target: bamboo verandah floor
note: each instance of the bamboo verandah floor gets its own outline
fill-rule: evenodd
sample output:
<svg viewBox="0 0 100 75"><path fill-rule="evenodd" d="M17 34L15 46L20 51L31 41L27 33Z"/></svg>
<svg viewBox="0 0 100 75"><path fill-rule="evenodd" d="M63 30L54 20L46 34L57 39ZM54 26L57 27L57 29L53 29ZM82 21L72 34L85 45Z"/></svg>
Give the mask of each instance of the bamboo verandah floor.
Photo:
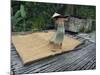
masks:
<svg viewBox="0 0 100 75"><path fill-rule="evenodd" d="M24 74L39 73L52 72L67 71L80 70L84 70L95 69L96 67L96 50L95 46L96 47L95 43L88 41L90 40L86 40L83 38L79 37L76 35L72 35L68 33L65 34L68 36L70 36L77 39L81 41L84 41L84 43L77 48L73 51L72 51L55 56L51 57L50 57L47 59L43 59L32 63L28 65L23 66L23 65L20 59L18 54L17 53L15 48L13 44L10 46L12 46L11 49L11 72L17 74L15 75L20 74Z"/></svg>

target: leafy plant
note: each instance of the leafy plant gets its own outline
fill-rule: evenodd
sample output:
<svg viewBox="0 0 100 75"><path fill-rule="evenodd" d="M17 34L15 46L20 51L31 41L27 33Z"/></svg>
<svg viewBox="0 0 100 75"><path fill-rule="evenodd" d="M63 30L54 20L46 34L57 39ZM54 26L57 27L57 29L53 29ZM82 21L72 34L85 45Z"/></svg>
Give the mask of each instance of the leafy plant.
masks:
<svg viewBox="0 0 100 75"><path fill-rule="evenodd" d="M71 5L59 4L45 3L33 2L17 1L12 1L12 8L14 13L13 14L11 19L12 21L12 31L30 31L47 29L48 27L52 27L50 25L54 26L52 21L51 16L55 13L53 12L57 12L61 14L65 14L65 16L68 12L69 15L72 15L80 17L85 17L86 19L89 18L95 19L95 8L96 10L95 6L91 6L79 5ZM84 31L83 29L85 28L83 28L82 31ZM95 23L94 26L95 28Z"/></svg>
<svg viewBox="0 0 100 75"><path fill-rule="evenodd" d="M18 30L22 31L22 27L24 32L25 30L26 21L25 23L26 15L26 14L25 10L24 5L21 5L19 10L15 13L16 14L11 17L13 28L12 26L13 31L20 31ZM23 27L21 26L18 25L23 25ZM17 29L16 30L16 28L17 28Z"/></svg>

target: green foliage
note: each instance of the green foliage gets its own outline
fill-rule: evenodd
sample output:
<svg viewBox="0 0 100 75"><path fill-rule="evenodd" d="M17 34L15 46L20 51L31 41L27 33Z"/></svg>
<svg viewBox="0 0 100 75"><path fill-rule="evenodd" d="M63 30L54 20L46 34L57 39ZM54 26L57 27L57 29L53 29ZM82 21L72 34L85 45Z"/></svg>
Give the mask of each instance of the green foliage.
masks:
<svg viewBox="0 0 100 75"><path fill-rule="evenodd" d="M20 10L18 10L15 14L15 18L17 18L22 15L20 15Z"/></svg>
<svg viewBox="0 0 100 75"><path fill-rule="evenodd" d="M80 6L76 6L76 12L75 10L76 14L75 15L82 17L95 19L96 9L96 7L94 6L84 6L78 5Z"/></svg>
<svg viewBox="0 0 100 75"><path fill-rule="evenodd" d="M84 17L88 18L92 18L95 19L95 6L90 6L74 5L70 8L75 10L72 10L70 11L69 6L71 5L59 4L45 3L33 2L17 1L12 1L12 5L13 13L11 17L12 25L12 31L34 31L47 29L47 27L51 27L47 25L52 25L52 21L51 17L55 11L56 12L57 12L61 14L65 14L65 15L67 14L65 13L72 12L68 14L74 13L72 14L75 16Z"/></svg>
<svg viewBox="0 0 100 75"><path fill-rule="evenodd" d="M18 30L19 32L19 28L18 27L20 26L16 26L20 23L19 22L24 18L20 17L20 11L19 10L14 14L16 15L11 16L11 20L12 26L13 31L17 31Z"/></svg>
<svg viewBox="0 0 100 75"><path fill-rule="evenodd" d="M32 24L32 28L33 32L35 30L41 30L46 27L44 18L42 17L44 16L39 16L35 19L34 20Z"/></svg>
<svg viewBox="0 0 100 75"><path fill-rule="evenodd" d="M22 17L25 18L26 18L26 14L25 10L24 5L21 5L20 8L20 12Z"/></svg>
<svg viewBox="0 0 100 75"><path fill-rule="evenodd" d="M11 18L12 24L13 26L12 27L13 28L13 31L23 31L24 30L25 31L25 18L26 18L26 13L24 8L24 5L20 5L20 9L16 11L15 15L12 16ZM24 26L22 27L22 26ZM22 29L23 28L23 29Z"/></svg>

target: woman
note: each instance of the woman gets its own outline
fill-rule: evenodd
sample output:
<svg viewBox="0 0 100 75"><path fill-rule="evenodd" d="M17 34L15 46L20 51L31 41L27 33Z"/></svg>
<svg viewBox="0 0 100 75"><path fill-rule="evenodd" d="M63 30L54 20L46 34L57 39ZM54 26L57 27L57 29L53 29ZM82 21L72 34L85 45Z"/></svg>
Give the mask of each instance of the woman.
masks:
<svg viewBox="0 0 100 75"><path fill-rule="evenodd" d="M52 17L54 21L57 26L57 30L53 36L52 36L50 40L50 45L51 43L54 47L55 48L56 48L59 49L57 48L61 49L62 47L62 45L64 37L65 31L64 23L67 19L68 21L68 16L63 16L57 13L55 13Z"/></svg>

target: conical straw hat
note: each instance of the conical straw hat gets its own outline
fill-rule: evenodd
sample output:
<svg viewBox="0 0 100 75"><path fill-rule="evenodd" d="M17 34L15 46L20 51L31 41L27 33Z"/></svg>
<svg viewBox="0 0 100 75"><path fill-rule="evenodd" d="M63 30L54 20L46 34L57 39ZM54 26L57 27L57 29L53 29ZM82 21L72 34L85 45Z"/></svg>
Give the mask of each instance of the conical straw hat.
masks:
<svg viewBox="0 0 100 75"><path fill-rule="evenodd" d="M58 17L56 16L61 16L61 14L55 12L52 17L53 18Z"/></svg>

